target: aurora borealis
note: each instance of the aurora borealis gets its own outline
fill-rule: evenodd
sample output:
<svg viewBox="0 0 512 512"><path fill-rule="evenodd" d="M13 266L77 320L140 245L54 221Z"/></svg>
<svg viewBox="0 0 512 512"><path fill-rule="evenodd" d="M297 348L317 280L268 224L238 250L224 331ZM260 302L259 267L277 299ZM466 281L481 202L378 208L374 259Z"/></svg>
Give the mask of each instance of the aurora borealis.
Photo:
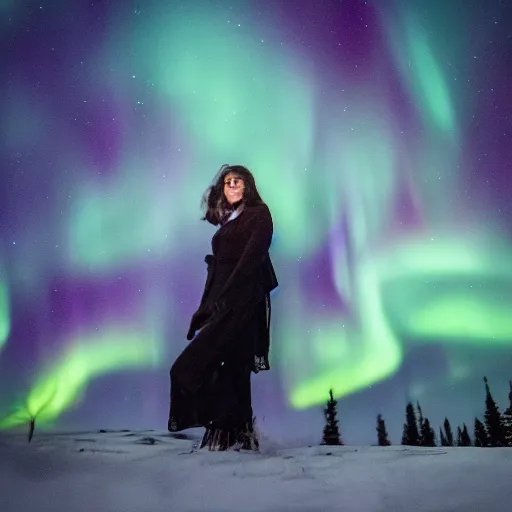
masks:
<svg viewBox="0 0 512 512"><path fill-rule="evenodd" d="M255 0L112 2L2 2L2 110L0 217L0 429L26 425L31 415L46 427L145 425L164 429L168 403L168 369L183 346L190 316L197 306L205 277L204 259L214 229L200 221L200 197L222 163L241 163L253 170L262 196L273 213L275 228L272 256L281 286L273 297L271 373L253 378L255 408L271 431L282 432L294 417L303 419L296 435L314 435L323 418L317 413L332 387L347 415L342 419L349 434L371 437L377 412L389 419L391 439L398 437L406 399L420 400L434 424L451 411L456 421L469 421L482 410L481 377L486 374L505 400L505 384L512 376L512 132L512 77L511 2L419 1Z"/></svg>

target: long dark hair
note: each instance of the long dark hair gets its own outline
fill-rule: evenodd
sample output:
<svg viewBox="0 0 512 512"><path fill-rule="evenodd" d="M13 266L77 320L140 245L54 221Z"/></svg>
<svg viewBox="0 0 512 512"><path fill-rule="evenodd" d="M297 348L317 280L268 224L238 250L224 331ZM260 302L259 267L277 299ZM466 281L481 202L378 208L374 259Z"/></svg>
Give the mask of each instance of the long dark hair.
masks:
<svg viewBox="0 0 512 512"><path fill-rule="evenodd" d="M224 179L230 173L235 173L243 179L245 188L242 201L245 206L254 206L263 202L257 188L254 177L250 171L246 167L239 165L232 165L224 164L220 169L215 177L211 186L207 189L203 195L201 203L201 207L205 209L205 213L201 220L205 220L216 226L222 222L233 209L227 200L224 193Z"/></svg>

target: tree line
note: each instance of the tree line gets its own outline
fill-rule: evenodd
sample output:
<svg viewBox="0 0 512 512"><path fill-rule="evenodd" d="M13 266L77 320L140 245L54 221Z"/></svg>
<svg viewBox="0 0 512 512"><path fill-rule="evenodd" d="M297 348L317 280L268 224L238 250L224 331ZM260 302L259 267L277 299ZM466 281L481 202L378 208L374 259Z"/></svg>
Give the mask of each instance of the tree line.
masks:
<svg viewBox="0 0 512 512"><path fill-rule="evenodd" d="M512 447L512 381L510 381L509 402L508 408L501 412L496 401L491 394L488 379L484 376L485 390L485 409L483 421L475 417L472 438L465 423L457 428L456 434L453 430L449 420L445 418L443 425L439 427L439 437L438 437L428 418L424 416L420 404L416 402L416 407L410 402L406 405L405 418L402 434L401 444L409 446L447 446L504 447ZM329 398L324 409L325 423L322 439L322 445L344 445L337 416L337 402L334 398L332 388L329 392ZM377 441L379 446L391 446L383 417L380 413L377 417Z"/></svg>

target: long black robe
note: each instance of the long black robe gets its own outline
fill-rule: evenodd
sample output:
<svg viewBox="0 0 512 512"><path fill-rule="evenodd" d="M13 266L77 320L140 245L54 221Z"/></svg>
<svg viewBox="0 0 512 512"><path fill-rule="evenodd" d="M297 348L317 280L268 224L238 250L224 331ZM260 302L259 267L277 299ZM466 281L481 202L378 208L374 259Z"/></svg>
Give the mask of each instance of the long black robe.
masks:
<svg viewBox="0 0 512 512"><path fill-rule="evenodd" d="M268 251L271 243L273 228L272 217L265 203L254 206L246 206L240 214L220 227L212 238L212 254L205 257L208 268L208 273L200 306L192 318L188 336L189 340L199 331L177 359L171 369L171 402L168 429L173 432L193 427L203 426L213 432L229 432L232 440L240 432L252 428L252 412L250 382L250 373L269 369L268 355L269 350L270 299L269 294L278 284Z"/></svg>

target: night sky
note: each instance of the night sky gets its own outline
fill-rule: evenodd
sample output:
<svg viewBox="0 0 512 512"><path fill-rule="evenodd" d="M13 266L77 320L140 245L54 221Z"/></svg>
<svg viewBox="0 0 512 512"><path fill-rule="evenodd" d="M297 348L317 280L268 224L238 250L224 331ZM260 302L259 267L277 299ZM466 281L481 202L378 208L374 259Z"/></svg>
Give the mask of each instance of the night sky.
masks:
<svg viewBox="0 0 512 512"><path fill-rule="evenodd" d="M508 384L512 371L512 1L487 0L342 0L117 1L87 2L1 0L0 5L1 42L0 315L0 428L24 427L33 415L41 428L167 428L170 365L185 346L188 323L199 302L206 271L204 262L215 228L200 220L200 197L222 164L243 164L253 171L261 194L273 213L275 231L271 253L281 286L272 298L272 371L253 377L254 409L263 432L274 439L319 441L323 422L322 408L331 387L338 398L343 439L347 444L376 443L375 417L383 413L393 443L399 443L407 400L418 401L436 429L447 415L454 425L472 424L484 410L484 374L502 408L507 406Z"/></svg>

